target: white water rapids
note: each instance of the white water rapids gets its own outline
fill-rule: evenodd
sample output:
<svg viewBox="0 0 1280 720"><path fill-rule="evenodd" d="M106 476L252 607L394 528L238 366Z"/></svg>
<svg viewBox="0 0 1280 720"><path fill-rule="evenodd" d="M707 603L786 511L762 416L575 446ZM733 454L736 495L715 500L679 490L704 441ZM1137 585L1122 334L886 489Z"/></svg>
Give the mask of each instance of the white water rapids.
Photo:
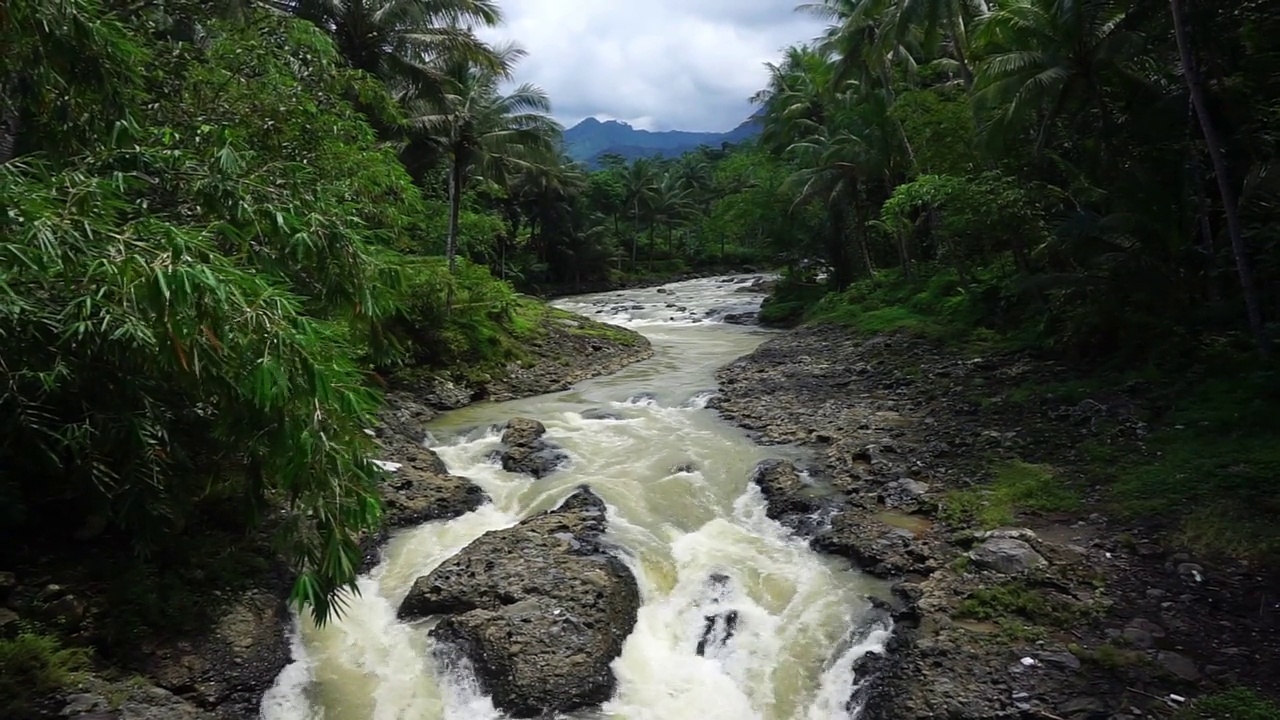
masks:
<svg viewBox="0 0 1280 720"><path fill-rule="evenodd" d="M455 474L469 477L489 494L493 502L455 520L429 523L397 533L385 547L381 564L359 582L360 591L342 618L319 630L303 617L295 625L292 662L263 700L262 720L486 720L503 718L465 670L439 668L432 655L431 622L399 623L394 613L413 582L485 532L510 526L530 515L556 506L580 484L587 483L609 504L609 538L622 548L643 594L637 623L613 667L619 683L615 695L602 709L572 713L574 720L846 720L857 713L846 706L858 681L852 668L859 656L882 647L888 630L859 627L869 605L866 594L883 587L836 559L822 556L765 515L764 499L749 479L755 464L766 457L799 456L793 449L758 447L706 407L717 368L757 347L768 335L761 329L718 322L727 313L755 311L762 296L737 292L741 284L708 278L651 289L580 296L556 302L560 307L638 330L652 341L656 356L610 376L584 382L567 392L498 404L481 404L447 414L432 425L428 441ZM506 472L488 457L500 442L492 426L515 416L533 417L546 424L548 439L564 447L572 458L567 467L539 481ZM700 656L696 651L708 614L728 609L739 612L734 636ZM728 584L711 583L714 573L729 577ZM589 409L618 416L603 419Z"/></svg>

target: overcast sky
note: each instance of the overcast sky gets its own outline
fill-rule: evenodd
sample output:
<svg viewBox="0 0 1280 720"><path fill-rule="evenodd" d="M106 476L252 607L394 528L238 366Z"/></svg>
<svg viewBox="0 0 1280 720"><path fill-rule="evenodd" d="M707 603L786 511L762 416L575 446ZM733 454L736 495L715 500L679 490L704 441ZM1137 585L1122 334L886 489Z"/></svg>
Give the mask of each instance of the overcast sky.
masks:
<svg viewBox="0 0 1280 720"><path fill-rule="evenodd" d="M506 26L482 33L488 40L517 40L530 53L517 70L517 80L540 84L550 96L556 118L569 127L587 116L624 120L639 128L662 130L727 131L746 119L752 111L748 99L767 82L764 63L778 61L785 46L814 38L822 28L817 20L794 11L798 0L502 0Z"/></svg>

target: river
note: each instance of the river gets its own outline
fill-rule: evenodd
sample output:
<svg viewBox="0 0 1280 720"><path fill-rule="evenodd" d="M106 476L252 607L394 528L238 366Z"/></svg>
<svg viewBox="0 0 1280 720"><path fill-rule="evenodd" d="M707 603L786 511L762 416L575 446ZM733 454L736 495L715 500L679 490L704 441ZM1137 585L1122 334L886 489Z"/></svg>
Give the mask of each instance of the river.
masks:
<svg viewBox="0 0 1280 720"><path fill-rule="evenodd" d="M847 705L856 683L853 662L885 641L886 631L861 627L870 595L883 587L837 559L818 554L766 515L763 497L749 479L756 462L769 457L801 457L794 448L758 446L704 405L715 389L714 371L764 342L769 331L719 321L727 314L755 311L762 296L738 292L743 283L714 277L655 288L572 297L555 302L559 307L638 330L653 342L655 356L612 375L583 382L570 391L504 403L480 404L449 413L432 424L428 442L454 473L467 476L486 490L494 502L452 521L428 523L396 534L385 547L382 563L359 581L360 592L341 619L318 630L305 618L295 622L292 662L263 700L263 720L495 720L503 717L470 678L441 672L432 659L429 622L401 623L394 612L413 582L485 532L510 526L534 513L553 508L583 482L590 485L609 505L610 538L620 547L639 584L643 602L636 625L614 666L619 689L603 708L569 715L573 720L846 720L857 713ZM566 468L540 481L507 473L489 459L500 438L492 426L515 416L535 417L548 427L547 438L566 448L572 460ZM711 575L726 575L719 606L738 610L737 630L729 642L701 656L694 651L702 633Z"/></svg>

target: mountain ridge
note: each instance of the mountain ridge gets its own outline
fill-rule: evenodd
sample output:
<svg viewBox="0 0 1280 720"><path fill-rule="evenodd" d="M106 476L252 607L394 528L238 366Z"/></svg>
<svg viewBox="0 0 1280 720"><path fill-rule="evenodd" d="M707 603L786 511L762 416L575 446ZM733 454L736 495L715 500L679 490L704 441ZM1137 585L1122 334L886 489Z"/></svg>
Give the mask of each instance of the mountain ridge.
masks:
<svg viewBox="0 0 1280 720"><path fill-rule="evenodd" d="M629 161L654 155L674 157L704 145L717 148L725 143L736 144L752 139L759 134L762 115L758 112L734 128L725 132L708 132L673 130L657 131L638 129L621 120L601 120L595 117L587 117L564 132L563 139L565 150L572 159L593 167L598 165L601 157L607 154L617 154Z"/></svg>

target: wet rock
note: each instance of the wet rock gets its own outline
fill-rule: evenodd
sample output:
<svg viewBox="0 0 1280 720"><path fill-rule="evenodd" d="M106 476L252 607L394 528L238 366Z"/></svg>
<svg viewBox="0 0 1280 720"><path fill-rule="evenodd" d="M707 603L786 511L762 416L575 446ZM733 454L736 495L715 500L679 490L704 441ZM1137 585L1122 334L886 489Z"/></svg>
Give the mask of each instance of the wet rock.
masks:
<svg viewBox="0 0 1280 720"><path fill-rule="evenodd" d="M736 633L739 621L739 612L733 608L705 615L703 630L695 648L696 654L700 656L715 655L730 642ZM712 608L720 606L729 598L731 590L731 577L720 573L713 573L708 580L709 592L710 596L706 604Z"/></svg>
<svg viewBox="0 0 1280 720"><path fill-rule="evenodd" d="M912 574L929 574L943 564L936 555L932 544L920 541L912 531L901 528L886 528L884 524L855 512L838 512L831 517L828 527L816 534L810 543L814 549L848 558L869 574L877 577L888 578Z"/></svg>
<svg viewBox="0 0 1280 720"><path fill-rule="evenodd" d="M759 487L767 503L767 516L778 521L799 521L802 517L817 512L821 507L819 495L810 483L806 482L798 468L791 462L779 459L768 459L758 463L750 480Z"/></svg>
<svg viewBox="0 0 1280 720"><path fill-rule="evenodd" d="M614 421L623 420L622 416L616 413L597 408L592 408L582 412L581 417L586 420L597 420Z"/></svg>
<svg viewBox="0 0 1280 720"><path fill-rule="evenodd" d="M758 323L758 312L740 312L736 313L728 313L721 318L724 323L740 325L749 325Z"/></svg>
<svg viewBox="0 0 1280 720"><path fill-rule="evenodd" d="M1046 565L1046 561L1028 544L1021 540L1002 538L993 538L986 541L968 554L975 564L981 567L1009 575L1022 573Z"/></svg>
<svg viewBox="0 0 1280 720"><path fill-rule="evenodd" d="M407 527L429 521L455 518L474 510L490 500L483 490L466 478L450 474L443 461L432 450L407 444L398 447L394 455L400 467L387 475L382 491L385 506L384 521L388 528Z"/></svg>
<svg viewBox="0 0 1280 720"><path fill-rule="evenodd" d="M671 471L674 474L689 474L697 471L696 465L691 462L686 462L673 467Z"/></svg>
<svg viewBox="0 0 1280 720"><path fill-rule="evenodd" d="M507 424L502 437L504 448L500 455L502 466L506 471L527 474L539 479L555 471L568 460L568 455L560 448L544 439L546 428L541 422L526 418L512 418Z"/></svg>
<svg viewBox="0 0 1280 720"><path fill-rule="evenodd" d="M526 520L513 527L487 533L431 573L417 580L398 610L400 618L411 619L434 615L449 615L431 633L471 661L482 684L499 708L517 717L534 717L599 704L611 696L616 683L610 667L635 623L641 597L635 579L602 538L607 526L604 501L583 486L558 508Z"/></svg>
<svg viewBox="0 0 1280 720"><path fill-rule="evenodd" d="M204 708L217 708L218 715L229 718L256 717L261 697L290 659L286 628L290 618L281 595L264 589L254 589L231 599L212 628L194 637L145 647L144 670L161 688L176 693ZM132 716L137 718L167 716L156 714Z"/></svg>

